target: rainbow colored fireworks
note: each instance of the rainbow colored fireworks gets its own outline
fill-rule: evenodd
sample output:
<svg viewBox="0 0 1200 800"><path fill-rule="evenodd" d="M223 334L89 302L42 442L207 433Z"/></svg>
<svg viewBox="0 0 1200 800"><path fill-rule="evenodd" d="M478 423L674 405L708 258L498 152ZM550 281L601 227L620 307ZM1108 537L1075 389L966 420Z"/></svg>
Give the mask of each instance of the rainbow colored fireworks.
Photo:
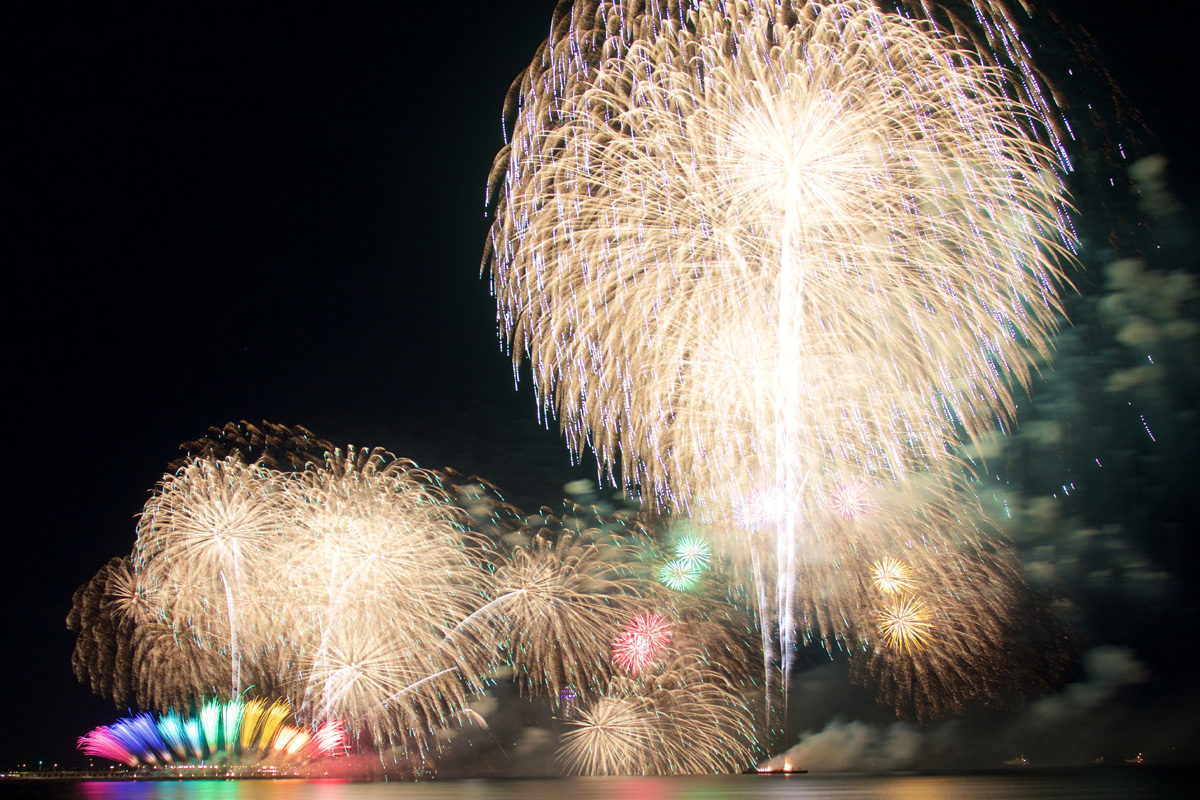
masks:
<svg viewBox="0 0 1200 800"><path fill-rule="evenodd" d="M173 711L157 717L147 712L120 719L111 725L98 727L79 739L77 747L86 754L124 763L131 767L212 762L234 764L301 764L320 758L334 757L344 754L349 746L347 736L341 721L326 721L311 732L284 723L294 715L287 701L278 700L270 704L258 699L223 703L213 700L203 704L194 717L181 716Z"/></svg>

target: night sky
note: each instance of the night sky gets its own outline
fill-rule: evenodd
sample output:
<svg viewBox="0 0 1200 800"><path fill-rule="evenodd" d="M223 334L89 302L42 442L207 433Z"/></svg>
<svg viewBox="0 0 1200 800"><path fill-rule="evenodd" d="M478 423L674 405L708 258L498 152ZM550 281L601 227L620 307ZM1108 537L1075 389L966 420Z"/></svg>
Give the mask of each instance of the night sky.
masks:
<svg viewBox="0 0 1200 800"><path fill-rule="evenodd" d="M70 673L71 636L64 624L72 593L110 557L130 552L136 515L180 443L233 419L303 425L333 442L381 446L429 467L448 466L489 479L522 508L559 502L563 482L595 474L592 466L573 467L555 429L540 426L528 384L514 392L511 365L495 338L494 303L478 270L487 228L483 193L491 159L502 144L501 107L506 91L547 31L554 2L466 3L115 3L66 5L29 2L7 24L6 220L10 226L6 296L9 468L5 604L7 615L0 765L72 759L74 738L119 716L110 701L92 696ZM1187 126L1191 91L1200 81L1194 50L1195 10L1184 2L1161 2L1094 19L1095 3L1051 4L1069 26L1081 23L1096 37L1099 56L1144 122L1128 145L1132 154L1167 153L1172 190L1193 213L1200 207L1197 160ZM1193 646L1182 648L1177 675L1195 667ZM1182 573L1196 563L1162 565Z"/></svg>

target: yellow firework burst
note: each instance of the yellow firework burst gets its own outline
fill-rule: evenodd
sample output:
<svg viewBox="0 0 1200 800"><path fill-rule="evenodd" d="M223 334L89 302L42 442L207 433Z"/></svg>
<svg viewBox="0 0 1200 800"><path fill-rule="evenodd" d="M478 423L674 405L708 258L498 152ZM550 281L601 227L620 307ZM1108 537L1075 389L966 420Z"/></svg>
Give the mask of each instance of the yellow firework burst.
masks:
<svg viewBox="0 0 1200 800"><path fill-rule="evenodd" d="M872 566L872 576L874 584L879 590L888 594L894 594L914 588L912 571L905 563L893 558L884 558L875 562Z"/></svg>
<svg viewBox="0 0 1200 800"><path fill-rule="evenodd" d="M905 652L920 650L931 642L931 633L933 629L932 613L928 605L919 599L909 595L899 595L881 614L878 621L885 646Z"/></svg>

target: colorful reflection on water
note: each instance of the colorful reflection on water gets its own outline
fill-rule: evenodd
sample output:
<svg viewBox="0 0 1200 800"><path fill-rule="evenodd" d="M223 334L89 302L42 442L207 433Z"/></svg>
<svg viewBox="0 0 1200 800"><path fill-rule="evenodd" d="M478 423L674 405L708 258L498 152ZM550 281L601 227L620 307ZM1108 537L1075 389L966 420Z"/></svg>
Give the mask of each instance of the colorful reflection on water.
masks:
<svg viewBox="0 0 1200 800"><path fill-rule="evenodd" d="M60 783L44 781L45 786L28 785L21 788L0 785L0 800L265 800L979 800L1173 800L1194 797L1200 774L1195 771L1111 770L1016 771L1003 774L858 776L854 775L726 776L683 778L591 778L531 780L467 780L418 783L370 783L339 780L217 780Z"/></svg>

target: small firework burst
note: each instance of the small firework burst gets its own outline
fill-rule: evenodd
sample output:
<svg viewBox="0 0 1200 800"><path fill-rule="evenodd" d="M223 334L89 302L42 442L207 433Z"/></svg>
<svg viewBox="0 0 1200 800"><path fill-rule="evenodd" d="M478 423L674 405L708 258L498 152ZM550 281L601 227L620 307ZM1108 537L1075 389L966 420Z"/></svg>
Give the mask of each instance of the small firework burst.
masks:
<svg viewBox="0 0 1200 800"><path fill-rule="evenodd" d="M707 567L712 555L712 549L710 544L702 538L694 535L687 535L677 540L675 548L676 560L680 562L689 568L700 571Z"/></svg>
<svg viewBox="0 0 1200 800"><path fill-rule="evenodd" d="M659 580L670 589L677 591L687 591L694 587L699 580L702 570L693 563L681 558L676 558L665 564L659 571Z"/></svg>
<svg viewBox="0 0 1200 800"><path fill-rule="evenodd" d="M615 663L636 675L642 673L650 664L658 653L670 642L672 634L670 622L661 615L651 612L646 612L635 617L626 624L612 644L612 655Z"/></svg>
<svg viewBox="0 0 1200 800"><path fill-rule="evenodd" d="M884 643L889 647L903 652L920 650L930 642L933 625L930 621L932 614L928 606L922 601L910 595L900 595L883 611L878 620Z"/></svg>
<svg viewBox="0 0 1200 800"><path fill-rule="evenodd" d="M647 753L653 753L661 735L654 723L654 717L633 700L626 698L602 697L593 706L584 712L579 720L572 722L572 729L564 734L561 755L567 772L581 774L644 774L651 771Z"/></svg>
<svg viewBox="0 0 1200 800"><path fill-rule="evenodd" d="M833 511L846 520L851 520L865 515L871 512L874 507L869 494L869 488L866 484L859 482L851 482L838 485L830 499L830 506Z"/></svg>
<svg viewBox="0 0 1200 800"><path fill-rule="evenodd" d="M788 515L790 509L795 506L795 499L784 490L777 487L761 487L746 493L733 505L732 517L739 526L747 531L755 531L772 528Z"/></svg>
<svg viewBox="0 0 1200 800"><path fill-rule="evenodd" d="M744 699L731 683L711 670L696 666L696 653L688 653L683 664L676 660L663 666L663 672L640 679L618 678L609 686L606 694L584 711L563 736L559 756L567 774L602 775L697 775L740 771L754 760L753 724L745 708Z"/></svg>
<svg viewBox="0 0 1200 800"><path fill-rule="evenodd" d="M888 594L895 594L914 587L911 570L905 563L893 558L884 558L875 562L872 567L872 578L877 589Z"/></svg>

